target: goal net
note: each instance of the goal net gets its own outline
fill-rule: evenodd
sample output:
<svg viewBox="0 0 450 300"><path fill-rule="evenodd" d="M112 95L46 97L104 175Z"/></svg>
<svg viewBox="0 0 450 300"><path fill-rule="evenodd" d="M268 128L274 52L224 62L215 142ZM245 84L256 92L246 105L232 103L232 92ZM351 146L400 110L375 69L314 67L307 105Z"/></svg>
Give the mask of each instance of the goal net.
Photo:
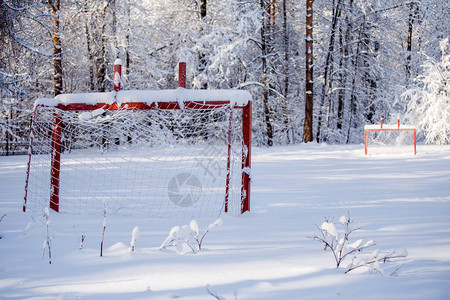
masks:
<svg viewBox="0 0 450 300"><path fill-rule="evenodd" d="M218 215L224 211L233 214L239 214L249 209L251 108L247 93L240 93L244 101L217 100L215 96L224 94L205 91L190 92L197 98L206 99L202 101L168 101L163 94L158 95L163 101L136 102L130 95L124 98L130 102L96 103L73 103L74 99L80 102L75 93L68 103L61 102L59 98L38 100L34 114L24 210L41 212L47 205L57 211L68 213L103 213L104 206L110 214L143 214L161 217L197 217ZM115 95L119 95L126 96L126 90ZM179 91L173 90L179 94L172 98L180 98Z"/></svg>

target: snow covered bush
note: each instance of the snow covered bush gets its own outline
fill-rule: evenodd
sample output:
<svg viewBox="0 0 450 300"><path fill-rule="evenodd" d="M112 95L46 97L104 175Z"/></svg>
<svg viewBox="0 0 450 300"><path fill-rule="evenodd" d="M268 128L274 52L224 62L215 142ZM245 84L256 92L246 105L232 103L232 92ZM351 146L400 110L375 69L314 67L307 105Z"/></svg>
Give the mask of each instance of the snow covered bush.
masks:
<svg viewBox="0 0 450 300"><path fill-rule="evenodd" d="M216 227L222 225L223 220L219 218L208 226L204 233L200 237L200 232L198 224L196 220L192 220L189 225L175 226L170 230L169 234L161 245L159 250L166 249L170 247L174 247L178 253L184 253L192 251L193 253L197 253L202 247L203 241L207 233Z"/></svg>
<svg viewBox="0 0 450 300"><path fill-rule="evenodd" d="M318 229L319 229L320 234L311 236L309 237L322 243L325 251L330 250L333 255L337 268L341 267L343 262L347 258L351 258L351 262L345 267L346 271L345 272L346 274L354 270L362 268L366 268L371 272L375 271L380 273L384 273L379 263L385 263L397 258L407 257L406 250L400 252L392 251L386 253L382 253L378 250L375 250L371 255L363 255L362 252L367 248L377 245L373 240L365 241L359 239L353 242L350 242L350 235L361 228L361 227L354 225L349 213L340 217L337 223L332 220L326 219Z"/></svg>
<svg viewBox="0 0 450 300"><path fill-rule="evenodd" d="M135 249L135 243L136 241L139 237L139 227L137 226L136 225L132 231L132 235L130 244L131 246L131 251L133 252Z"/></svg>
<svg viewBox="0 0 450 300"><path fill-rule="evenodd" d="M417 87L410 89L401 96L408 101L407 110L409 118L418 126L418 130L425 136L425 143L450 144L450 58L449 39L446 38L440 42L441 57L441 61L435 61L431 58L423 65L424 73L417 78Z"/></svg>

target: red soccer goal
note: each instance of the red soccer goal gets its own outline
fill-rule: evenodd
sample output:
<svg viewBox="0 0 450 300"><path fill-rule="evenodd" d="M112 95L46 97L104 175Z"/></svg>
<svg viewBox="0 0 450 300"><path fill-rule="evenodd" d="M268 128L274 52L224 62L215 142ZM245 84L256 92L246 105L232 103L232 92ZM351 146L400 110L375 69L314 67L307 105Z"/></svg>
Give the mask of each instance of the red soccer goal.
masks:
<svg viewBox="0 0 450 300"><path fill-rule="evenodd" d="M239 214L250 210L251 130L251 96L246 90L185 90L185 63L180 63L179 88L172 90L150 91L134 91L120 90L120 67L115 67L114 92L81 94L63 94L51 99L38 99L35 103L23 210L39 210L46 205L56 211L73 212L100 212L106 204L109 211L126 214L140 212L160 216L186 215L193 216L217 215L223 212Z"/></svg>
<svg viewBox="0 0 450 300"><path fill-rule="evenodd" d="M368 152L368 147L369 133L372 132L396 132L409 131L413 132L414 146L414 155L416 155L416 129L414 126L408 125L402 125L400 124L400 120L398 120L396 125L389 125L383 124L383 120L381 119L379 125L365 125L364 128L365 153L366 156Z"/></svg>

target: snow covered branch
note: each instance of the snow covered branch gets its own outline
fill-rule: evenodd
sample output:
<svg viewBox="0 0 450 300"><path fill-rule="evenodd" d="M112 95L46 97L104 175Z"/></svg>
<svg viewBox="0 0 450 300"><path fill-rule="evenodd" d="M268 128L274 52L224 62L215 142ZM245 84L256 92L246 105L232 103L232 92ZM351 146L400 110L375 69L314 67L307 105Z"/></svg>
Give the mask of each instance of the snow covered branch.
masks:
<svg viewBox="0 0 450 300"><path fill-rule="evenodd" d="M218 300L225 300L225 298L224 298L219 295L218 294L214 289L213 291L213 289L209 284L205 287L207 292L207 293L213 297Z"/></svg>
<svg viewBox="0 0 450 300"><path fill-rule="evenodd" d="M349 243L349 236L361 227L354 227L353 222L350 218L350 214L340 216L339 223L342 229L338 231L334 222L327 219L322 223L321 227L316 226L320 232L320 236L316 235L310 237L324 244L324 250L330 249L335 259L336 264L336 268L339 268L343 260L349 255L354 254L374 245L375 245L375 241L364 242L360 239L353 243Z"/></svg>
<svg viewBox="0 0 450 300"><path fill-rule="evenodd" d="M219 218L214 222L210 224L202 235L199 234L199 228L198 224L196 220L192 220L189 225L175 226L170 230L169 234L161 245L159 250L166 249L170 247L174 247L178 253L184 253L192 251L194 254L201 250L204 238L205 238L206 234L216 227L222 225L223 220Z"/></svg>
<svg viewBox="0 0 450 300"><path fill-rule="evenodd" d="M327 219L323 222L321 226L315 226L319 229L320 235L315 234L315 235L309 237L318 241L324 245L324 251L330 250L336 262L336 268L341 267L344 260L348 257L352 256L352 261L346 268L346 274L354 270L365 267L372 271L376 271L383 274L380 264L388 262L398 258L403 258L407 256L406 250L398 252L396 251L391 251L381 256L379 250L374 251L368 258L361 258L361 255L364 250L377 244L373 240L365 241L359 239L354 242L350 243L350 235L361 228L357 226L353 225L353 221L350 217L349 211L347 214L340 217L338 221L340 227L339 231L336 227L336 223Z"/></svg>
<svg viewBox="0 0 450 300"><path fill-rule="evenodd" d="M0 223L6 215L7 214L3 214L0 218ZM0 234L0 240L2 237L1 232Z"/></svg>
<svg viewBox="0 0 450 300"><path fill-rule="evenodd" d="M407 251L405 250L397 252L398 251L391 251L381 256L379 250L375 250L369 258L370 259L362 260L357 260L354 258L351 263L347 266L347 270L345 272L346 275L350 272L363 267L369 268L370 272L376 271L384 275L384 272L380 266L380 263L386 263L395 259L404 258L407 256ZM389 274L391 275L396 272L398 268Z"/></svg>

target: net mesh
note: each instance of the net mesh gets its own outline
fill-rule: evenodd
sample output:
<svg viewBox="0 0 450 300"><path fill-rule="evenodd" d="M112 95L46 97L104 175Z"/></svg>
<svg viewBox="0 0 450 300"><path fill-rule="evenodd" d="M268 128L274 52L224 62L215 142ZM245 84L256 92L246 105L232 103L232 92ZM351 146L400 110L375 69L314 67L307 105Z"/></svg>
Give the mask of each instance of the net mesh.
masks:
<svg viewBox="0 0 450 300"><path fill-rule="evenodd" d="M401 154L408 153L413 153L414 141L414 134L412 130L407 130L403 131L367 131L367 140L370 154L381 153Z"/></svg>
<svg viewBox="0 0 450 300"><path fill-rule="evenodd" d="M116 214L144 214L162 217L173 217L186 216L195 217L219 215L224 209L226 186L229 132L231 122L231 129L229 204L228 209L231 214L239 214L241 208L242 148L242 112L232 109L227 104L213 109L151 110L130 110L81 112L63 111L46 107L37 107L35 113L32 150L27 195L27 210L40 211L49 204L51 188L51 156L52 122L54 111L62 117L61 131L60 178L59 206L60 212L73 213L102 213L105 205L108 212Z"/></svg>

